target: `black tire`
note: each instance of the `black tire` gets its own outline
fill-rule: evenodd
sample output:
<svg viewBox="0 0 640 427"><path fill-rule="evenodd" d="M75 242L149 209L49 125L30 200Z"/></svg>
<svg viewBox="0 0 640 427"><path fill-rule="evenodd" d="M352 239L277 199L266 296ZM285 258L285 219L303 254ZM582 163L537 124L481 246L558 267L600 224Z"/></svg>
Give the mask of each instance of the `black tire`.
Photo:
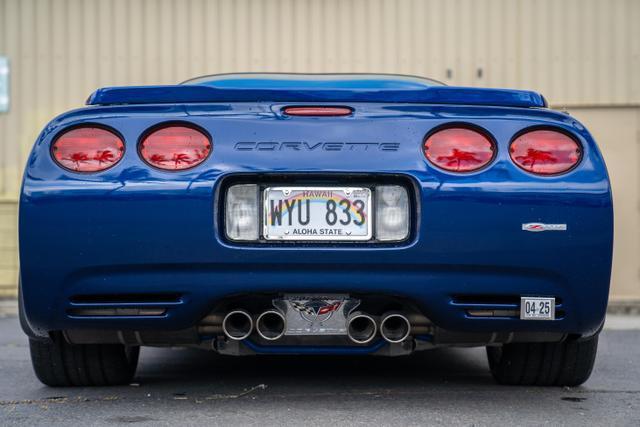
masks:
<svg viewBox="0 0 640 427"><path fill-rule="evenodd" d="M137 365L139 353L139 347L126 347L120 344L68 344L62 336L58 335L49 340L29 339L32 364L36 375L43 384L54 387L69 386L99 386L129 384L133 378Z"/></svg>
<svg viewBox="0 0 640 427"><path fill-rule="evenodd" d="M598 335L589 338L578 340L569 340L558 343L521 343L505 344L500 347L487 347L487 354L490 368L493 376L498 383L510 385L570 386L577 386L585 382L591 374L594 365L597 349Z"/></svg>

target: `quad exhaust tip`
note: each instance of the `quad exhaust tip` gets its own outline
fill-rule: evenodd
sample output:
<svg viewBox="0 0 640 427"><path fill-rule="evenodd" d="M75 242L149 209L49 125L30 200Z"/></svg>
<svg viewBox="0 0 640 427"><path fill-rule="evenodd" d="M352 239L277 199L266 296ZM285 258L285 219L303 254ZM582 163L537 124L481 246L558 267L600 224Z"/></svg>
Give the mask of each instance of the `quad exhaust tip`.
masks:
<svg viewBox="0 0 640 427"><path fill-rule="evenodd" d="M347 334L350 340L358 344L365 344L370 342L375 338L378 328L375 319L369 314L362 312L355 312L350 315L347 321ZM241 309L228 312L224 317L222 323L222 329L227 338L238 341L248 338L254 330L254 320L250 313ZM389 343L400 343L407 339L411 332L411 325L409 319L401 313L388 313L383 315L379 327L381 336ZM255 328L259 336L268 341L274 341L279 339L284 335L286 328L286 321L284 315L279 310L271 309L260 314L255 321Z"/></svg>
<svg viewBox="0 0 640 427"><path fill-rule="evenodd" d="M376 336L377 328L374 318L367 314L362 312L357 312L350 315L347 322L347 335L352 341L358 344L365 344L370 342Z"/></svg>
<svg viewBox="0 0 640 427"><path fill-rule="evenodd" d="M250 314L244 310L233 310L224 317L222 324L222 328L225 335L230 339L239 341L247 338L251 335L253 328L253 320Z"/></svg>
<svg viewBox="0 0 640 427"><path fill-rule="evenodd" d="M400 313L390 313L385 315L384 315L380 324L380 331L383 338L390 343L399 343L405 340L409 335L411 331L411 326L408 318Z"/></svg>
<svg viewBox="0 0 640 427"><path fill-rule="evenodd" d="M285 332L285 318L283 314L276 310L267 310L258 317L256 321L256 329L260 337L266 340L273 341L282 337Z"/></svg>

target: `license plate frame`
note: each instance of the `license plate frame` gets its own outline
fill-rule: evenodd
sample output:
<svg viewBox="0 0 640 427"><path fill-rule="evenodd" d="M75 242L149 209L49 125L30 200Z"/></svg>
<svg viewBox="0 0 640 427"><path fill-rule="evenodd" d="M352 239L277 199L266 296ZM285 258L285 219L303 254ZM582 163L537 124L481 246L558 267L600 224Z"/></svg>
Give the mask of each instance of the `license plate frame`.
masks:
<svg viewBox="0 0 640 427"><path fill-rule="evenodd" d="M324 242L333 241L358 242L370 241L373 237L373 193L371 188L363 186L301 186L272 186L263 188L261 197L263 206L262 225L263 238L268 241L320 241ZM335 234L322 235L320 234L311 234L273 233L274 228L269 224L270 206L270 195L276 192L280 192L285 196L292 195L297 192L306 192L320 192L338 193L343 193L336 196L352 201L356 196L360 199L365 198L365 208L364 212L366 220L364 225L366 230L364 234L344 234L346 229L327 225L326 226L337 232ZM337 212L341 212L341 208L337 208ZM338 230L342 230L340 234L337 233ZM334 225L341 223L337 222ZM282 226L281 228L286 231Z"/></svg>
<svg viewBox="0 0 640 427"><path fill-rule="evenodd" d="M555 320L556 302L554 297L521 297L520 316L520 320L540 320L542 321Z"/></svg>

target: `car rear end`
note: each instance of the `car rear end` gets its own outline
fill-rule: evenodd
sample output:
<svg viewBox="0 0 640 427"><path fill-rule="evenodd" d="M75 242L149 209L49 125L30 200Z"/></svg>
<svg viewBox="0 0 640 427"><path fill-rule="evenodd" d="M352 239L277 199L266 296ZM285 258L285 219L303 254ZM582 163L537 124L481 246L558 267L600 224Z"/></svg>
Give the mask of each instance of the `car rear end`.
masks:
<svg viewBox="0 0 640 427"><path fill-rule="evenodd" d="M363 81L308 87L294 79L250 83L229 78L206 83L163 89L106 91L95 94L91 106L64 114L50 123L39 138L27 164L20 207L21 300L23 323L37 354L48 345L117 350L123 367L132 365L131 349L144 345L186 345L216 350L224 354L357 354L400 355L445 345L489 346L491 367L499 381L512 383L571 384L587 380L589 365L571 374L543 370L552 364L548 354L561 352L562 364L570 351L589 352L603 323L609 286L612 239L611 193L604 162L589 132L571 116L544 108L544 101L529 92L443 88L406 80ZM515 374L504 367L523 355L530 360ZM86 376L66 379L69 384L105 383Z"/></svg>

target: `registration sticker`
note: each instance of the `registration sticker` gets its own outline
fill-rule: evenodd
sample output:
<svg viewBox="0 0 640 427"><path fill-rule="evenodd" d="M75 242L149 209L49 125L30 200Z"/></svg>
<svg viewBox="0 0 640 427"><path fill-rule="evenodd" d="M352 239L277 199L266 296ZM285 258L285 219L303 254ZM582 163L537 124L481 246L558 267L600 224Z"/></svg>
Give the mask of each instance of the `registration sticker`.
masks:
<svg viewBox="0 0 640 427"><path fill-rule="evenodd" d="M523 320L555 320L555 298L537 297L521 297L521 303L520 318Z"/></svg>

